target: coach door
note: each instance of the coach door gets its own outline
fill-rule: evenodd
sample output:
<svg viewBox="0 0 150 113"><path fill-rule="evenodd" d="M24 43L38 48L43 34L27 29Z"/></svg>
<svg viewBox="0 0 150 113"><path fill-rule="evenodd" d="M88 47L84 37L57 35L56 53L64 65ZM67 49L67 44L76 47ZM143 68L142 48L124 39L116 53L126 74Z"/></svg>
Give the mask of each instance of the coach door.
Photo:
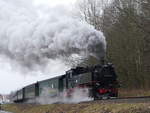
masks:
<svg viewBox="0 0 150 113"><path fill-rule="evenodd" d="M63 76L59 78L59 91L61 92L65 91L63 90L66 89L66 80L64 76Z"/></svg>

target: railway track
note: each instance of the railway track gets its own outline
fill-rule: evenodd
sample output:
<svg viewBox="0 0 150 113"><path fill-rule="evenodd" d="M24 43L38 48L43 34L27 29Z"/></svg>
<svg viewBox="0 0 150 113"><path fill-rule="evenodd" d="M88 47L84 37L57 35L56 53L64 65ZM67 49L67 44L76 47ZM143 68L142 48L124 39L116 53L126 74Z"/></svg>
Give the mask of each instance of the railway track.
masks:
<svg viewBox="0 0 150 113"><path fill-rule="evenodd" d="M141 97L124 97L114 98L106 99L91 101L85 101L80 103L150 103L150 96L143 96Z"/></svg>
<svg viewBox="0 0 150 113"><path fill-rule="evenodd" d="M10 112L4 111L0 110L0 113L12 113Z"/></svg>

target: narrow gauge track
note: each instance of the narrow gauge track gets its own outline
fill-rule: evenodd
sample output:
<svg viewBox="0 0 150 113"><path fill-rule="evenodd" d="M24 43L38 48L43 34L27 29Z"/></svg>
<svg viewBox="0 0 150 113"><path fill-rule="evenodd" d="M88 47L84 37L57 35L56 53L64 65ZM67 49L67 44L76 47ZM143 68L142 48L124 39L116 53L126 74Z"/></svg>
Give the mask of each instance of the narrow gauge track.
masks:
<svg viewBox="0 0 150 113"><path fill-rule="evenodd" d="M10 112L4 111L0 110L0 113L12 113Z"/></svg>
<svg viewBox="0 0 150 113"><path fill-rule="evenodd" d="M141 97L126 97L114 98L106 99L91 101L85 101L80 103L150 103L150 96L143 96Z"/></svg>

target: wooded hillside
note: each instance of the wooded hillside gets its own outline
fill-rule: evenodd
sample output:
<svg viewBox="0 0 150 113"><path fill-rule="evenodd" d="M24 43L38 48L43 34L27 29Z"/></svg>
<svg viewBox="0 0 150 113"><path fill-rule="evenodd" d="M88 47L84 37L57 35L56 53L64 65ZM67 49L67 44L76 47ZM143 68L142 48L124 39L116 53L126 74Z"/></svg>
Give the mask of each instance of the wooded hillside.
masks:
<svg viewBox="0 0 150 113"><path fill-rule="evenodd" d="M150 87L150 0L112 0L114 1L108 0L83 0L78 3L78 6L81 18L86 21L90 24L94 26L97 30L101 30L103 31L107 41L107 52L106 59L114 64L119 77L119 79L122 83L122 87L131 89L132 88L142 88L149 89ZM90 62L92 62L90 57L89 63Z"/></svg>

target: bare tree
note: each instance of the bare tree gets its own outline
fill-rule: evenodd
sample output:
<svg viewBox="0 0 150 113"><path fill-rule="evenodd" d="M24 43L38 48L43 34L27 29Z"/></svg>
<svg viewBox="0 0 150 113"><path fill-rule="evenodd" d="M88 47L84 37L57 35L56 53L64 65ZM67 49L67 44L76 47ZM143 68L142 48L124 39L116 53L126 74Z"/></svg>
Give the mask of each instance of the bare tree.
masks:
<svg viewBox="0 0 150 113"><path fill-rule="evenodd" d="M84 20L88 23L92 25L98 30L99 30L102 28L100 27L101 23L101 19L104 9L108 3L110 1L108 0L80 0L77 2L77 6L79 10L79 14L83 20Z"/></svg>

